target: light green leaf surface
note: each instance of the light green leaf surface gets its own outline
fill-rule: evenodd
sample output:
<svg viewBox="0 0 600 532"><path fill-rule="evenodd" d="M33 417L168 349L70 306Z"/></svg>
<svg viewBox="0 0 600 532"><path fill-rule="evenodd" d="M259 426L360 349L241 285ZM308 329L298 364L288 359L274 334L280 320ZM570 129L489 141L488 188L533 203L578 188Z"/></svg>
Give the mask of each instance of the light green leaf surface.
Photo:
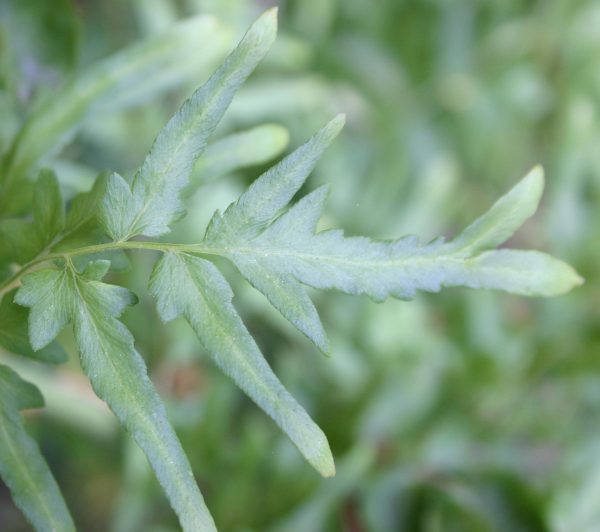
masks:
<svg viewBox="0 0 600 532"><path fill-rule="evenodd" d="M209 145L194 167L190 185L186 191L187 193L201 185L214 180L228 173L250 166L265 163L279 154L287 146L289 139L288 131L284 127L274 124L265 124L242 132L230 135Z"/></svg>
<svg viewBox="0 0 600 532"><path fill-rule="evenodd" d="M293 174L293 161L313 142L323 146L323 130L307 144L258 179L223 215L216 213L207 230L205 243L211 252L227 256L253 285L263 292L280 312L317 344L321 347L320 325L315 312L299 283L322 289L335 289L351 294L365 294L379 302L390 296L405 299L413 298L417 290L437 292L444 286L460 286L501 290L527 296L552 296L564 293L583 281L570 266L546 254L533 251L507 250L480 252L503 242L536 210L543 187L543 175L540 168L535 169L454 241L447 243L440 239L425 245L412 236L393 241L378 241L363 237L345 237L341 230L315 231L322 212L328 189L323 187L304 197L284 213L279 213L300 188L316 161L314 157L304 172Z"/></svg>
<svg viewBox="0 0 600 532"><path fill-rule="evenodd" d="M42 407L44 403L42 396L35 386L22 380L13 370L0 364L0 475L10 490L15 503L19 507L36 530L45 531L68 532L75 530L74 524L57 485L36 443L26 432L19 410Z"/></svg>
<svg viewBox="0 0 600 532"><path fill-rule="evenodd" d="M182 213L181 192L187 184L195 161L206 147L208 138L219 122L237 90L268 51L274 41L276 33L276 9L271 9L261 16L250 28L237 47L208 81L188 99L158 135L150 152L130 184L117 174L111 176L103 206L102 220L108 234L117 241L126 240L135 235L157 236L168 232L170 223Z"/></svg>
<svg viewBox="0 0 600 532"><path fill-rule="evenodd" d="M238 247L247 242L254 242L265 226L273 220L289 202L302 185L327 147L339 133L344 123L344 117L340 115L326 125L306 143L269 170L251 185L247 192L243 194L237 202L228 207L224 214L216 213L207 230L205 241L208 245L226 246L225 253L235 264L247 280L267 297L272 304L292 323L309 338L324 352L328 351L327 339L316 310L304 288L297 280L293 272L273 269L269 257L254 253L239 252Z"/></svg>
<svg viewBox="0 0 600 532"><path fill-rule="evenodd" d="M325 435L281 384L267 363L251 335L247 330L231 302L233 294L226 280L211 262L186 254L169 252L156 264L150 280L150 291L156 297L160 316L166 322L182 315L186 318L217 365L268 414L272 417L310 463L324 476L332 476L335 472L333 460Z"/></svg>
<svg viewBox="0 0 600 532"><path fill-rule="evenodd" d="M82 368L89 378L97 395L106 402L146 454L167 494L185 531L215 530L214 524L197 486L188 461L167 418L164 407L149 378L142 357L135 351L131 334L118 319L125 308L137 300L127 289L102 283L98 280L108 269L105 261L90 266L80 275L69 264L62 269L49 269L37 271L23 278L23 284L16 296L17 303L30 307L30 341L35 350L45 346L68 323L72 324L80 352Z"/></svg>

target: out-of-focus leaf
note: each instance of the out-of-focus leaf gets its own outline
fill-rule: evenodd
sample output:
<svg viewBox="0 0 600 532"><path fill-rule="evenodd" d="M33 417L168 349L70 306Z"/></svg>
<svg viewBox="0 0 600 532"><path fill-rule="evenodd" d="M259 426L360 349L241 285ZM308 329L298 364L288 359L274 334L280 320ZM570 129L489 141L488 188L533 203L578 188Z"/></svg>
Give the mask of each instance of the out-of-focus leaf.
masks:
<svg viewBox="0 0 600 532"><path fill-rule="evenodd" d="M0 220L0 262L17 263L22 264L27 262L36 256L39 250L43 247L43 243L34 224L30 221L25 219L7 219L5 220Z"/></svg>
<svg viewBox="0 0 600 532"><path fill-rule="evenodd" d="M466 255L473 255L486 249L494 248L506 241L537 209L544 187L544 177L542 168L538 165L528 174L510 191L500 199L483 215L465 229L453 242L453 247Z"/></svg>
<svg viewBox="0 0 600 532"><path fill-rule="evenodd" d="M204 242L208 251L228 257L254 286L265 294L274 306L321 349L327 350L318 315L300 283L322 289L334 288L350 294L366 294L378 302L389 296L405 299L413 298L417 290L438 291L445 286L497 289L528 296L550 296L562 294L583 281L570 266L548 255L536 251L496 250L476 254L482 249L495 246L507 239L537 207L543 185L541 169L536 169L455 240L447 244L441 239L426 245L421 244L416 237L407 237L394 241L377 241L362 237L346 237L339 229L316 233L316 226L323 210L328 188L323 187L306 196L284 213L280 214L304 182L325 148L341 128L343 121L337 117L306 144L256 180L248 190L222 214L216 212L207 230Z"/></svg>
<svg viewBox="0 0 600 532"><path fill-rule="evenodd" d="M20 508L34 527L38 530L75 531L74 524L57 485L37 445L25 430L19 410L42 407L44 403L42 396L36 387L20 378L16 373L6 366L0 364L0 475L9 488L16 505Z"/></svg>
<svg viewBox="0 0 600 532"><path fill-rule="evenodd" d="M237 202L229 206L223 215L216 213L209 226L205 239L209 245L222 245L226 247L234 247L242 241L250 243L254 241L267 224L271 222L289 202L313 169L321 155L343 127L344 117L338 116L323 128L305 144L259 178ZM236 253L232 248L232 253L226 252L249 282L264 294L281 313L324 352L328 351L327 339L316 310L305 290L289 271L278 271L270 266L267 257L248 256L244 253ZM302 217L298 217L293 221L300 226L303 222Z"/></svg>

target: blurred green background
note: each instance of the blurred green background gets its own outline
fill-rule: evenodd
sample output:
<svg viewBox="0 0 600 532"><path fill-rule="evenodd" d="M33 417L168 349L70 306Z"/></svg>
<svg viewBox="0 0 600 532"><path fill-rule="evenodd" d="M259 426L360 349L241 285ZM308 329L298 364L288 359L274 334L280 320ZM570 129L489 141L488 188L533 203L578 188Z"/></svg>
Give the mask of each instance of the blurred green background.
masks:
<svg viewBox="0 0 600 532"><path fill-rule="evenodd" d="M212 365L184 321L162 326L144 288L154 257L132 253L133 268L112 274L112 281L131 287L141 299L125 316L169 411L214 518L222 531L344 532L600 531L600 93L600 3L596 0L418 0L281 0L279 36L273 50L235 99L216 137L267 123L286 127L292 149L337 112L346 112L349 124L310 178L309 187L331 182L332 190L324 226L343 226L348 233L387 238L413 233L423 237L450 236L478 216L537 162L545 165L547 186L541 209L509 245L547 250L572 264L586 279L586 285L556 300L528 300L496 293L451 289L408 302L390 300L382 304L332 293L313 294L332 343L332 356L326 359L235 274L229 275L242 316L277 374L328 435L339 468L335 479L321 480L274 424ZM61 84L119 50L173 30L181 19L201 14L215 15L203 34L183 35L176 57L97 100L73 141L44 161L57 170L66 197L88 188L99 170L135 171L164 122L235 44L252 19L274 3L255 0L0 0L0 147L2 152L34 103L60 90ZM177 530L177 523L143 457L92 393L72 350L69 364L57 369L10 357L11 365L43 390L49 407L28 415L28 429L37 437L81 530L127 532ZM230 171L225 163L199 172L198 189L187 201L188 213L168 240L197 241L214 209L226 206L268 165L267 159L252 167ZM30 530L0 483L0 531L17 532ZM272 128L264 159L280 155L288 135L280 128Z"/></svg>

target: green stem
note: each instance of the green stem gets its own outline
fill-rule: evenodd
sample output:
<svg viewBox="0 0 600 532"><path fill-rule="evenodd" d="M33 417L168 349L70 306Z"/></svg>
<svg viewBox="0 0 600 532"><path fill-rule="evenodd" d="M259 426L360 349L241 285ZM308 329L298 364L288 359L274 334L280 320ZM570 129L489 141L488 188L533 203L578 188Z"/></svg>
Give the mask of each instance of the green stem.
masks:
<svg viewBox="0 0 600 532"><path fill-rule="evenodd" d="M151 250L163 252L174 251L214 255L221 255L223 251L216 248L207 247L200 244L177 244L138 241L123 241L119 242L112 242L81 247L76 249L60 252L55 252L40 256L25 264L9 278L0 285L0 298L18 283L21 277L36 266L42 263L54 260L63 259L68 259L75 256L98 253L107 251L131 249L146 250Z"/></svg>

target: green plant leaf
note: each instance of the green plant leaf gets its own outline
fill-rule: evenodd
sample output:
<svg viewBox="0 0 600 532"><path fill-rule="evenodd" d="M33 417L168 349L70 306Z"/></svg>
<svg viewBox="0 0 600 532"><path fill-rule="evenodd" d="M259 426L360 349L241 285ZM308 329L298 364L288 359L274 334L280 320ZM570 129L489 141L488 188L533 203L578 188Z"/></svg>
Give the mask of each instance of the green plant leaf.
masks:
<svg viewBox="0 0 600 532"><path fill-rule="evenodd" d="M167 252L156 265L150 279L150 291L157 300L159 314L164 321L170 321L181 315L186 318L217 365L269 415L275 420L309 462L324 476L332 476L335 471L333 460L325 435L281 384L265 360L258 347L231 303L233 294L226 280L211 262L183 253Z"/></svg>
<svg viewBox="0 0 600 532"><path fill-rule="evenodd" d="M0 220L0 263L12 263L23 264L35 257L43 246L43 243L33 222L25 219L8 219L4 220Z"/></svg>
<svg viewBox="0 0 600 532"><path fill-rule="evenodd" d="M0 475L10 490L15 503L23 512L32 525L38 530L75 531L74 524L57 485L36 443L26 432L19 410L42 407L44 403L42 396L35 386L21 379L16 373L6 366L0 364Z"/></svg>
<svg viewBox="0 0 600 532"><path fill-rule="evenodd" d="M44 245L50 244L56 236L60 233L64 226L65 220L64 206L56 176L51 170L45 169L40 172L39 177L34 190L33 205L33 214L36 230L40 238Z"/></svg>
<svg viewBox="0 0 600 532"><path fill-rule="evenodd" d="M329 352L326 336L316 310L306 291L291 272L273 269L267 256L263 258L254 253L247 254L243 252L229 251L230 246L239 246L245 241L253 242L256 237L281 211L289 202L304 182L327 147L339 133L344 123L344 117L340 115L330 122L306 143L268 171L252 184L236 203L230 205L223 215L216 213L208 227L205 242L209 245L227 246L226 255L232 260L245 278L268 298L275 308L311 340L324 352Z"/></svg>
<svg viewBox="0 0 600 532"><path fill-rule="evenodd" d="M132 336L118 318L126 307L137 300L127 289L99 282L99 278L106 273L108 265L102 262L89 265L81 275L68 264L64 268L40 270L25 276L15 299L20 304L30 307L30 340L34 349L39 349L52 340L61 329L69 323L73 326L76 341L80 351L82 368L89 378L97 395L106 402L146 454L174 509L178 515L182 526L186 531L215 530L215 526L194 479L189 463L167 418L164 407L149 378L142 357L135 351Z"/></svg>
<svg viewBox="0 0 600 532"><path fill-rule="evenodd" d="M188 182L194 163L205 148L209 137L221 119L236 91L270 49L276 34L276 10L272 9L263 14L250 28L237 47L207 82L191 96L160 132L144 162L130 184L117 174L110 176L101 218L108 234L115 240L126 240L136 235L156 236L168 232L170 223L182 213L180 194Z"/></svg>
<svg viewBox="0 0 600 532"><path fill-rule="evenodd" d="M227 136L209 145L196 163L194 167L190 185L185 189L188 194L199 186L214 180L226 174L242 168L267 162L279 154L287 146L289 139L288 131L284 127L274 124L265 124L245 131Z"/></svg>
<svg viewBox="0 0 600 532"><path fill-rule="evenodd" d="M16 290L14 290L5 294L0 302L0 345L6 350L15 354L38 359L44 362L56 364L62 363L67 360L67 354L58 343L54 342L36 352L31 348L28 337L28 310L14 303L13 301Z"/></svg>
<svg viewBox="0 0 600 532"><path fill-rule="evenodd" d="M423 246L413 235L394 241L378 241L363 237L347 237L339 230L316 232L316 226L322 212L328 189L323 187L306 196L281 215L282 210L300 188L327 142L336 128L333 121L305 145L263 175L222 215L217 212L208 227L204 242L209 251L228 257L251 283L266 295L274 306L322 349L321 327L313 307L299 283L322 289L335 289L351 294L365 294L379 302L390 296L405 299L413 298L417 290L438 291L444 286L462 286L502 290L528 296L551 296L564 293L583 281L569 265L540 252L508 250L478 252L505 241L537 207L543 186L542 170L537 168L454 241L446 244L441 238ZM296 170L295 162L304 160L310 162Z"/></svg>

